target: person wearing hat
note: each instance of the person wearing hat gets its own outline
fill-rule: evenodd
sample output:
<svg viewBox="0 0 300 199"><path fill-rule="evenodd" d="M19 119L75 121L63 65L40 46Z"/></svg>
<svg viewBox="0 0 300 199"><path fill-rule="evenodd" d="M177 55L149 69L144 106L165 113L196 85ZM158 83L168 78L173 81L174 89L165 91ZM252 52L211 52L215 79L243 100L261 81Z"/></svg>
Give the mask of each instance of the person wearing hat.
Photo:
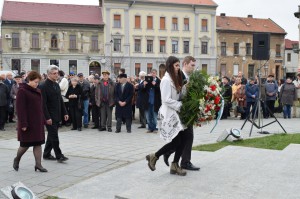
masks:
<svg viewBox="0 0 300 199"><path fill-rule="evenodd" d="M100 126L100 110L96 103L96 95L95 93L100 81L100 79L99 75L95 75L92 80L93 82L91 88L91 94L90 101L92 113L92 120L94 123L94 127L93 125L92 129L98 129Z"/></svg>
<svg viewBox="0 0 300 199"><path fill-rule="evenodd" d="M222 81L224 89L222 95L224 99L225 103L224 110L222 115L222 119L227 119L228 116L230 116L230 109L232 105L231 104L232 93L232 89L230 85L229 86L230 79L226 76L225 75L222 79Z"/></svg>
<svg viewBox="0 0 300 199"><path fill-rule="evenodd" d="M265 84L266 100L266 108L267 106L265 118L271 117L273 115L275 107L274 107L276 99L276 98L278 91L278 86L276 82L274 80L274 76L273 74L269 74L267 80Z"/></svg>
<svg viewBox="0 0 300 199"><path fill-rule="evenodd" d="M257 84L255 84L255 80L252 76L250 79L249 77L249 82L246 86L245 93L246 91L246 100L247 104L246 115L246 119L250 113L251 106L253 111L254 109L255 111L255 103L258 97L259 89ZM252 120L254 117L254 111L252 114Z"/></svg>
<svg viewBox="0 0 300 199"><path fill-rule="evenodd" d="M119 77L119 85L118 83L115 89L115 94L116 114L117 120L116 133L120 133L121 131L122 118L125 118L126 124L127 133L131 133L132 112L132 103L133 91L134 89L132 84L127 82L127 75L125 74L120 74Z"/></svg>
<svg viewBox="0 0 300 199"><path fill-rule="evenodd" d="M16 107L16 98L19 88L19 86L22 82L22 76L20 75L16 75L14 78L15 82L16 82L12 87L10 94L11 98L13 101L13 106ZM14 116L17 120L17 110L15 107L14 112Z"/></svg>
<svg viewBox="0 0 300 199"><path fill-rule="evenodd" d="M95 98L96 96L96 103L100 110L100 115L101 121L99 127L99 131L105 131L112 132L112 114L113 108L115 104L115 83L109 78L110 72L106 70L102 72L102 79L98 85L96 89Z"/></svg>

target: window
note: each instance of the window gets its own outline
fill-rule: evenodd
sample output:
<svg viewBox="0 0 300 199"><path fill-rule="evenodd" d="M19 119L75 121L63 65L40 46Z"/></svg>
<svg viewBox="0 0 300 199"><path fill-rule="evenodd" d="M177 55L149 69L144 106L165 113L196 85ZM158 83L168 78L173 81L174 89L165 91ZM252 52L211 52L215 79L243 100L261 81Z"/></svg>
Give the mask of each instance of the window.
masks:
<svg viewBox="0 0 300 199"><path fill-rule="evenodd" d="M172 53L178 53L178 41L174 40L172 40Z"/></svg>
<svg viewBox="0 0 300 199"><path fill-rule="evenodd" d="M114 45L114 51L116 52L120 52L121 50L121 39L114 39L114 43L113 41Z"/></svg>
<svg viewBox="0 0 300 199"><path fill-rule="evenodd" d="M135 16L135 27L136 29L140 29L141 27L141 17L139 16Z"/></svg>
<svg viewBox="0 0 300 199"><path fill-rule="evenodd" d="M183 52L185 53L189 53L189 41L184 41L184 47Z"/></svg>
<svg viewBox="0 0 300 199"><path fill-rule="evenodd" d="M221 64L221 76L226 76L226 64Z"/></svg>
<svg viewBox="0 0 300 199"><path fill-rule="evenodd" d="M135 50L134 48L135 52L141 52L141 40L139 39L135 39Z"/></svg>
<svg viewBox="0 0 300 199"><path fill-rule="evenodd" d="M99 36L96 35L92 36L92 40L91 49L95 51L98 50L99 50L98 45L98 37Z"/></svg>
<svg viewBox="0 0 300 199"><path fill-rule="evenodd" d="M226 42L221 42L221 56L226 56Z"/></svg>
<svg viewBox="0 0 300 199"><path fill-rule="evenodd" d="M176 30L174 31L178 30L178 19L176 18L172 18L172 30Z"/></svg>
<svg viewBox="0 0 300 199"><path fill-rule="evenodd" d="M202 71L206 73L207 73L207 64L202 64Z"/></svg>
<svg viewBox="0 0 300 199"><path fill-rule="evenodd" d="M147 40L147 52L153 52L153 40Z"/></svg>
<svg viewBox="0 0 300 199"><path fill-rule="evenodd" d="M115 28L121 28L121 15L114 15L114 25L113 23L114 27Z"/></svg>
<svg viewBox="0 0 300 199"><path fill-rule="evenodd" d="M246 55L251 55L251 43L246 43Z"/></svg>
<svg viewBox="0 0 300 199"><path fill-rule="evenodd" d="M208 42L201 42L201 54L208 54Z"/></svg>
<svg viewBox="0 0 300 199"><path fill-rule="evenodd" d="M184 29L185 31L189 31L189 18L184 18Z"/></svg>
<svg viewBox="0 0 300 199"><path fill-rule="evenodd" d="M287 53L287 62L291 62L291 53Z"/></svg>
<svg viewBox="0 0 300 199"><path fill-rule="evenodd" d="M147 63L147 74L150 74L152 70L153 66L153 64L151 63Z"/></svg>
<svg viewBox="0 0 300 199"><path fill-rule="evenodd" d="M141 65L140 63L135 63L135 76L139 76Z"/></svg>
<svg viewBox="0 0 300 199"><path fill-rule="evenodd" d="M70 42L69 40L69 48L72 49L76 49L76 35L70 35L69 38Z"/></svg>
<svg viewBox="0 0 300 199"><path fill-rule="evenodd" d="M31 59L31 70L35 71L39 73L40 71L40 60L38 59Z"/></svg>
<svg viewBox="0 0 300 199"><path fill-rule="evenodd" d="M165 30L166 29L165 22L165 17L160 17L160 30Z"/></svg>
<svg viewBox="0 0 300 199"><path fill-rule="evenodd" d="M248 65L248 77L254 77L254 65Z"/></svg>
<svg viewBox="0 0 300 199"><path fill-rule="evenodd" d="M279 56L280 58L281 54L281 46L282 45L278 44L276 46L276 56Z"/></svg>
<svg viewBox="0 0 300 199"><path fill-rule="evenodd" d="M153 16L147 16L147 29L153 29Z"/></svg>
<svg viewBox="0 0 300 199"><path fill-rule="evenodd" d="M201 28L202 32L207 32L208 31L207 22L209 20L205 19L202 19L201 24Z"/></svg>
<svg viewBox="0 0 300 199"><path fill-rule="evenodd" d="M33 33L32 36L32 48L39 48L39 34L37 34Z"/></svg>
<svg viewBox="0 0 300 199"><path fill-rule="evenodd" d="M160 53L165 53L166 51L166 41L164 40L160 40Z"/></svg>
<svg viewBox="0 0 300 199"><path fill-rule="evenodd" d="M69 60L69 71L70 73L73 72L76 74L77 74L77 60Z"/></svg>
<svg viewBox="0 0 300 199"><path fill-rule="evenodd" d="M59 60L50 60L50 65L57 65L55 66L59 67Z"/></svg>
<svg viewBox="0 0 300 199"><path fill-rule="evenodd" d="M19 59L12 59L11 62L12 70L17 70L20 75L21 67L21 60Z"/></svg>
<svg viewBox="0 0 300 199"><path fill-rule="evenodd" d="M118 76L120 68L121 68L121 63L114 63L114 75L117 76Z"/></svg>
<svg viewBox="0 0 300 199"><path fill-rule="evenodd" d="M234 43L234 55L239 55L239 43Z"/></svg>
<svg viewBox="0 0 300 199"><path fill-rule="evenodd" d="M12 33L12 48L19 48L20 46L20 44L19 33Z"/></svg>
<svg viewBox="0 0 300 199"><path fill-rule="evenodd" d="M238 64L234 64L233 67L233 75L238 75L239 65Z"/></svg>
<svg viewBox="0 0 300 199"><path fill-rule="evenodd" d="M55 49L58 48L58 44L57 35L56 34L52 34L51 37L51 48Z"/></svg>

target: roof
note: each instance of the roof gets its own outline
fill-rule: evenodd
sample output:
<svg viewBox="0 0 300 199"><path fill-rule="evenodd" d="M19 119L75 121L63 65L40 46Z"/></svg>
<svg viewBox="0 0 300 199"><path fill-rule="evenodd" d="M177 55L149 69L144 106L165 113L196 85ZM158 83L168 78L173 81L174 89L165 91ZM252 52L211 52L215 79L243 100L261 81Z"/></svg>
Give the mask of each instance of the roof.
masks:
<svg viewBox="0 0 300 199"><path fill-rule="evenodd" d="M27 22L42 22L51 23L74 24L99 25L105 24L103 22L101 7L97 6L75 5L61 4L39 3L22 2L12 1L4 1L2 16L2 21Z"/></svg>
<svg viewBox="0 0 300 199"><path fill-rule="evenodd" d="M217 4L212 0L140 0L142 1L149 2L166 3L177 4L194 5L202 5L213 6L217 6Z"/></svg>
<svg viewBox="0 0 300 199"><path fill-rule="evenodd" d="M285 39L285 49L293 49L293 45L297 44L298 46L299 42L298 41L294 41L287 39Z"/></svg>
<svg viewBox="0 0 300 199"><path fill-rule="evenodd" d="M286 34L285 30L282 28L272 20L270 19L264 19L248 17L247 18L239 17L218 16L217 17L217 30L235 31L242 32L262 32L271 33L282 34Z"/></svg>

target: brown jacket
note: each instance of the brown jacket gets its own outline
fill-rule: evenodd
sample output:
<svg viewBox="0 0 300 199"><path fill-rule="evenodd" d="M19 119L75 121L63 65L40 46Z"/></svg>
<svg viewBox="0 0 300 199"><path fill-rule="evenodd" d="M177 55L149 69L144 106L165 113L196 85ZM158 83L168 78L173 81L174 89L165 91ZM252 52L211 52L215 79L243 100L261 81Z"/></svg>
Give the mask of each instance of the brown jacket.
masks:
<svg viewBox="0 0 300 199"><path fill-rule="evenodd" d="M103 94L104 82L102 79L99 84L96 86L95 93L95 97L96 105L99 107L101 107L101 103L103 102ZM110 107L115 105L114 96L115 88L115 84L110 78L108 81L108 102Z"/></svg>
<svg viewBox="0 0 300 199"><path fill-rule="evenodd" d="M246 98L245 89L245 85L241 85L241 86L242 87L238 88L233 97L234 97L234 100L236 100L238 104L238 106L246 107L247 105Z"/></svg>

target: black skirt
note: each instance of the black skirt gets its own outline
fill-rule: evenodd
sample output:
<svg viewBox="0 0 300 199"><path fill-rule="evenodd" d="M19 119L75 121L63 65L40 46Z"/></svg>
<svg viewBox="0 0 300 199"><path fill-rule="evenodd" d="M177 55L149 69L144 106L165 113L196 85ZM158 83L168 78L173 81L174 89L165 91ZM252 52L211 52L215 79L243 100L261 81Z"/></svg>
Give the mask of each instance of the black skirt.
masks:
<svg viewBox="0 0 300 199"><path fill-rule="evenodd" d="M20 146L22 147L26 147L39 146L43 144L45 144L45 140L41 140L43 141L33 142L20 142Z"/></svg>

